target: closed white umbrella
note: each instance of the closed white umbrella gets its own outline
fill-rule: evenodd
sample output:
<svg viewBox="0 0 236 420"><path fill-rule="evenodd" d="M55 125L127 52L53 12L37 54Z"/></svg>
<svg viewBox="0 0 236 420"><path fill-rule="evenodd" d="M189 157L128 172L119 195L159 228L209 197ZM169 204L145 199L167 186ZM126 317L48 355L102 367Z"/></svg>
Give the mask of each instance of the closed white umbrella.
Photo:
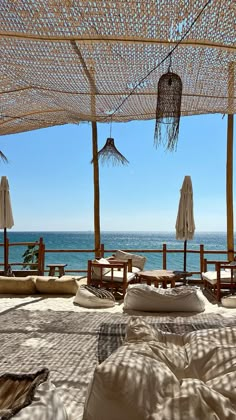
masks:
<svg viewBox="0 0 236 420"><path fill-rule="evenodd" d="M185 176L180 193L180 198L175 228L176 228L176 239L180 240L184 240L184 271L186 271L186 260L187 240L193 239L195 230L194 216L193 207L193 194L191 176Z"/></svg>
<svg viewBox="0 0 236 420"><path fill-rule="evenodd" d="M10 229L14 224L13 216L12 212L10 195L9 190L9 184L6 176L2 176L1 178L0 189L0 228L4 228L4 270L6 274L8 267L8 262L7 241L7 228Z"/></svg>

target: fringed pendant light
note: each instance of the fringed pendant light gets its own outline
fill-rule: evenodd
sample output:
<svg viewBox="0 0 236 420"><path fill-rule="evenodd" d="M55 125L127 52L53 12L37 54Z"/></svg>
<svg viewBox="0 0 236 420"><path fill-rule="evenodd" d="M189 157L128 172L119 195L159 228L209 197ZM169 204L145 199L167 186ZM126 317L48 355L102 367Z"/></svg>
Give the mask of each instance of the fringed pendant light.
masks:
<svg viewBox="0 0 236 420"><path fill-rule="evenodd" d="M115 146L114 142L114 138L109 137L108 139L107 137L106 143L102 149L98 152L98 158L101 162L102 164L109 163L107 164L111 163L114 166L121 164L122 165L127 165L129 162L118 150Z"/></svg>
<svg viewBox="0 0 236 420"><path fill-rule="evenodd" d="M107 163L109 165L110 162L113 166L121 165L125 165L129 164L129 161L120 153L116 147L114 142L114 138L111 137L111 132L112 122L111 120L110 129L110 137L108 137L105 144L101 150L97 153L97 157L101 162L103 164ZM92 162L90 163L93 163L93 159Z"/></svg>
<svg viewBox="0 0 236 420"><path fill-rule="evenodd" d="M170 71L170 65L168 71L168 72L162 75L159 80L158 85L158 92L156 112L156 121L155 130L154 141L156 145L163 144L166 146L166 149L172 151L176 149L178 140L179 129L181 110L182 86L182 82L180 77L176 74ZM166 126L164 130L163 124Z"/></svg>

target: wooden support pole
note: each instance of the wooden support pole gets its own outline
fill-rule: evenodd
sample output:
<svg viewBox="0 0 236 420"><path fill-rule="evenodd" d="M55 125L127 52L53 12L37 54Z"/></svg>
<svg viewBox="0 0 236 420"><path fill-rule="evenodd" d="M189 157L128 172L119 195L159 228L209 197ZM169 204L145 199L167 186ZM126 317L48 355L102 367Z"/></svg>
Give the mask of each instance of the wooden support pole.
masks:
<svg viewBox="0 0 236 420"><path fill-rule="evenodd" d="M227 153L226 176L226 196L227 218L227 242L228 260L231 261L234 259L234 223L233 200L233 121L232 106L234 86L234 63L230 63L229 68L229 73L228 96L228 107L229 109L227 125Z"/></svg>
<svg viewBox="0 0 236 420"><path fill-rule="evenodd" d="M83 57L79 47L77 45L77 40L71 40L71 45L74 51L77 55L82 65L83 70L86 77L90 85L91 93L91 112L95 120L92 123L92 137L93 159L93 168L94 190L94 231L95 253L95 257L99 257L100 253L100 208L99 175L98 157L97 138L97 134L96 111L96 96L97 90L95 80L95 72L93 64L90 59L89 67Z"/></svg>
<svg viewBox="0 0 236 420"><path fill-rule="evenodd" d="M228 115L228 119L227 142L227 156L226 179L226 192L227 214L227 242L228 260L231 261L234 259L234 224L233 201L233 115Z"/></svg>
<svg viewBox="0 0 236 420"><path fill-rule="evenodd" d="M98 162L97 133L97 124L96 122L92 122L92 133L93 155L93 164L94 186L94 229L95 251L95 257L100 257L100 199L99 176L99 166Z"/></svg>

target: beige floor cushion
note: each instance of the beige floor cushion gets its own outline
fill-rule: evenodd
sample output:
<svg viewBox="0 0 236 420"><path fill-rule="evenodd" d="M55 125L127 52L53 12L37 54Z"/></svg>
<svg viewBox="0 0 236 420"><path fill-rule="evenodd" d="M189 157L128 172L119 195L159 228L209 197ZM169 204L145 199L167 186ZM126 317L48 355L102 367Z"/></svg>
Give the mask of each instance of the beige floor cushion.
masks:
<svg viewBox="0 0 236 420"><path fill-rule="evenodd" d="M36 292L36 288L35 284L34 279L32 276L20 277L12 277L0 276L0 294L35 294Z"/></svg>
<svg viewBox="0 0 236 420"><path fill-rule="evenodd" d="M132 285L129 285L124 299L124 310L135 310L153 312L179 312L177 311L186 312L202 312L205 308L205 303L198 290L198 289L192 286L186 286L175 288L171 288L165 289L147 285L145 284L136 284Z"/></svg>
<svg viewBox="0 0 236 420"><path fill-rule="evenodd" d="M77 281L73 278L65 279L56 277L42 276L38 276L35 280L36 288L38 293L49 294L70 294L75 295L77 291L78 287Z"/></svg>
<svg viewBox="0 0 236 420"><path fill-rule="evenodd" d="M74 299L74 303L78 304L83 307L90 308L104 308L111 307L115 306L115 301L114 297L111 292L108 291L103 289L96 289L96 288L92 286L83 285L78 288L76 295Z"/></svg>
<svg viewBox="0 0 236 420"><path fill-rule="evenodd" d="M234 420L236 416L236 393L235 388L236 372L235 361L236 327L231 327L199 330L184 334L174 334L156 330L136 316L129 324L127 328L125 342L103 362L96 366L88 391L84 411L83 420L148 420L180 420L227 419Z"/></svg>

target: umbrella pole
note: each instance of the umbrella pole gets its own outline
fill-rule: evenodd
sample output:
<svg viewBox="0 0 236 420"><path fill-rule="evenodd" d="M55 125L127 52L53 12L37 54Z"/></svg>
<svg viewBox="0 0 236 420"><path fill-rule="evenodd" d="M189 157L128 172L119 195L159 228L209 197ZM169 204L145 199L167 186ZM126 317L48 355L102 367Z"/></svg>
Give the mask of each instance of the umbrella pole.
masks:
<svg viewBox="0 0 236 420"><path fill-rule="evenodd" d="M184 270L186 273L187 263L187 240L185 240L184 243Z"/></svg>
<svg viewBox="0 0 236 420"><path fill-rule="evenodd" d="M7 247L8 249L7 236L7 230L8 229L4 228L4 274L6 274L8 266L8 251Z"/></svg>

